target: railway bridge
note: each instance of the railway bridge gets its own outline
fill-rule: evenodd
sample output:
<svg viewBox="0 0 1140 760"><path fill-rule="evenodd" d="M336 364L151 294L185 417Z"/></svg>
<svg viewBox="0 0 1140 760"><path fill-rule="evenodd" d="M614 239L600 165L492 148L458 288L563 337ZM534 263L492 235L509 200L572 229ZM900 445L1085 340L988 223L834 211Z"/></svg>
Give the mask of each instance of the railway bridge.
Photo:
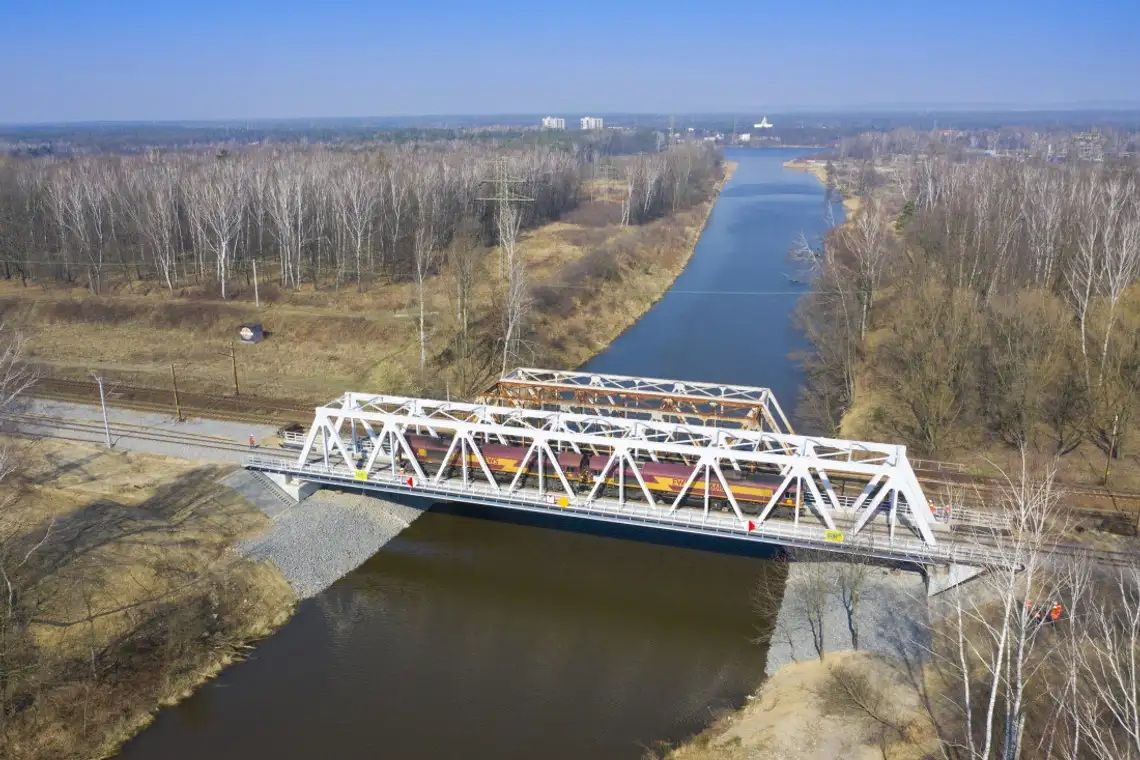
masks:
<svg viewBox="0 0 1140 760"><path fill-rule="evenodd" d="M532 512L914 564L926 568L929 592L936 593L993 567L1012 565L999 549L963 539L928 501L907 457L905 446L795 434L772 392L766 388L518 368L473 403L348 392L317 409L307 432L294 438L297 457L249 456L245 467L264 472L298 500L319 486L337 486Z"/></svg>

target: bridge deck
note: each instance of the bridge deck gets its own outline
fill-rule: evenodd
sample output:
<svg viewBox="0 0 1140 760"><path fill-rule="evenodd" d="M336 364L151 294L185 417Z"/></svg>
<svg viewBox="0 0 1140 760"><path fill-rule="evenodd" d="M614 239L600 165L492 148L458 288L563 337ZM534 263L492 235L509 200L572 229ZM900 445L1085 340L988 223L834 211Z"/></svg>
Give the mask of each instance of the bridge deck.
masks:
<svg viewBox="0 0 1140 760"><path fill-rule="evenodd" d="M797 520L773 515L761 524L740 520L733 514L691 507L651 506L644 502L606 497L581 499L528 486L509 489L505 484L497 489L492 484L472 479L465 484L457 477L416 481L415 477L386 468L370 471L365 476L358 470L333 462L311 461L301 464L294 460L268 456L249 456L246 468L293 477L302 481L448 501L453 501L641 527L647 527L754 543L832 552L920 564L963 564L979 566L1001 566L1009 563L994 549L955 540L946 526L939 526L939 542L933 546L911 535L904 524L895 532L881 525L869 526L856 535L847 535L855 516L839 519L834 530L828 530L809 520Z"/></svg>

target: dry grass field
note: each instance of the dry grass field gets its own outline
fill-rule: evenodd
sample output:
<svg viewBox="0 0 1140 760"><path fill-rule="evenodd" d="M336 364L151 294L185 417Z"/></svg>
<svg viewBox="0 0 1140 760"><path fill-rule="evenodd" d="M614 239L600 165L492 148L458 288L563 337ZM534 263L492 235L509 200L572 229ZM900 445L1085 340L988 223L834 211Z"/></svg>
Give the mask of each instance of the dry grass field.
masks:
<svg viewBox="0 0 1140 760"><path fill-rule="evenodd" d="M104 450L91 445L42 440L11 443L19 468L3 482L4 510L0 530L12 572L14 557L44 539L29 561L12 576L17 589L14 613L6 618L4 660L13 675L5 691L16 707L0 738L0 757L61 758L102 756L147 722L156 706L175 701L233 659L249 641L268 634L288 617L295 597L275 568L241 559L232 552L233 543L264 528L267 518L216 479L227 469L167 458Z"/></svg>
<svg viewBox="0 0 1140 760"><path fill-rule="evenodd" d="M865 652L845 651L826 654L823 662L813 660L788 664L777 671L745 707L719 720L703 732L665 756L673 760L831 760L837 758L864 760L887 757L903 760L918 760L937 752L938 739L920 705L918 693L883 659ZM841 678L846 687L839 686L836 679Z"/></svg>
<svg viewBox="0 0 1140 760"><path fill-rule="evenodd" d="M248 394L317 403L351 388L393 393L465 393L448 353L457 330L454 282L446 265L427 282L428 368L419 370L416 293L412 282L393 282L358 292L356 288L281 290L262 272L261 309L255 308L248 284L227 302L186 290L172 298L158 286L147 290L137 284L98 296L78 287L0 281L0 320L27 336L30 359L42 365L47 376L88 380L92 370L125 385L170 388L170 366L174 363L180 390L228 394L234 392L229 348L243 322L260 322L270 336L260 345L236 345L240 389ZM534 302L525 341L527 363L560 367L578 366L620 334L662 295L687 262L715 198L642 226L620 226L620 208L606 188L586 187L587 202L563 220L523 233L520 245ZM498 252L488 248L480 258L483 269L475 290L476 326L491 334L495 327L490 305ZM485 375L497 369L493 345L484 343Z"/></svg>

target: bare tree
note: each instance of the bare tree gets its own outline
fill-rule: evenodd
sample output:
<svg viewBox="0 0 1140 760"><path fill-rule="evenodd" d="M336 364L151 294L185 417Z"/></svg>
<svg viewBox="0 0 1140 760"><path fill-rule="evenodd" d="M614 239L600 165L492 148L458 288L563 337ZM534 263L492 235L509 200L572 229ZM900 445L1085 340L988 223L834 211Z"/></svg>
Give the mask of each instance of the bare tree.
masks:
<svg viewBox="0 0 1140 760"><path fill-rule="evenodd" d="M502 298L503 324L502 371L505 375L511 360L518 356L524 322L530 307L530 297L526 282L526 272L518 248L518 237L521 221L519 210L509 204L502 203L497 216L497 228L505 286Z"/></svg>
<svg viewBox="0 0 1140 760"><path fill-rule="evenodd" d="M173 292L176 273L178 208L178 177L170 164L159 162L146 165L135 188L136 199L128 205L128 209L148 244L155 267L169 291Z"/></svg>
<svg viewBox="0 0 1140 760"><path fill-rule="evenodd" d="M875 296L888 262L889 246L887 235L888 224L885 215L875 203L871 202L859 214L852 225L843 228L843 236L846 247L854 259L853 276L859 303L859 340L864 339L869 325Z"/></svg>
<svg viewBox="0 0 1140 760"><path fill-rule="evenodd" d="M470 357L471 319L476 282L480 267L482 250L477 237L477 230L470 226L460 228L448 250L448 260L453 281L457 328L456 345L460 387L463 392L467 392L467 365Z"/></svg>
<svg viewBox="0 0 1140 760"><path fill-rule="evenodd" d="M279 251L279 263L281 283L286 286L295 288L300 286L303 248L309 240L309 231L306 226L305 207L307 192L307 182L302 168L295 162L280 162L274 169L268 184L267 211L272 224Z"/></svg>
<svg viewBox="0 0 1140 760"><path fill-rule="evenodd" d="M27 657L30 649L23 640L26 634L26 623L20 605L20 574L51 533L52 522L38 536L28 539L30 526L10 509L14 496L10 491L0 498L0 580L3 584L3 605L0 609L0 738L6 738L9 720L17 706L10 704L11 682L35 667L34 659ZM34 372L25 363L23 337L0 324L0 417L7 413L35 380ZM0 484L12 473L15 461L11 447L6 444L0 446Z"/></svg>
<svg viewBox="0 0 1140 760"><path fill-rule="evenodd" d="M863 594L872 579L873 566L853 556L849 561L836 563L834 579L834 592L844 611L852 648L859 650L859 610Z"/></svg>
<svg viewBox="0 0 1140 760"><path fill-rule="evenodd" d="M891 430L927 453L936 453L946 447L959 419L974 401L977 391L977 345L978 319L973 302L964 292L928 286L907 296L898 307L887 337L870 358L883 386L895 402L885 420Z"/></svg>
<svg viewBox="0 0 1140 760"><path fill-rule="evenodd" d="M932 654L954 692L953 703L960 712L961 735L943 736L972 759L982 760L997 756L1007 760L1016 760L1021 753L1026 714L1026 696L1032 684L1040 682L1042 660L1033 656L1040 642L1038 634L1054 601L1060 598L1061 578L1054 570L1052 556L1055 533L1063 528L1052 472L1036 480L1023 468L1016 480L1010 479L1001 501L1001 512L1009 521L1009 534L997 531L986 540L1004 553L1009 566L991 569L965 587L947 591L932 619Z"/></svg>
<svg viewBox="0 0 1140 760"><path fill-rule="evenodd" d="M343 171L340 176L336 200L342 226L346 230L352 253L358 289L363 287L362 273L365 252L370 246L374 221L379 203L381 188L376 175L357 164Z"/></svg>
<svg viewBox="0 0 1140 760"><path fill-rule="evenodd" d="M1083 667L1088 695L1078 699L1070 706L1070 714L1084 730L1079 735L1089 756L1103 760L1140 757L1140 567L1134 566L1118 572L1115 585L1103 600L1088 607L1079 647L1073 649Z"/></svg>
<svg viewBox="0 0 1140 760"><path fill-rule="evenodd" d="M783 604L792 619L806 622L810 631L813 648L819 660L823 660L827 647L827 637L826 624L829 618L829 608L836 589L830 563L823 561L822 557L809 553L797 554L797 561L791 566L785 587Z"/></svg>
<svg viewBox="0 0 1140 760"><path fill-rule="evenodd" d="M219 283L221 296L224 300L227 295L227 280L237 254L236 248L246 201L246 177L243 164L232 158L219 158L190 183L188 190L188 208L202 236L200 242L213 254L215 275Z"/></svg>
<svg viewBox="0 0 1140 760"><path fill-rule="evenodd" d="M426 282L434 267L438 251L441 198L444 183L441 167L436 165L430 169L421 172L410 189L416 206L413 253L414 273L417 300L420 356L420 371L425 371L427 361Z"/></svg>

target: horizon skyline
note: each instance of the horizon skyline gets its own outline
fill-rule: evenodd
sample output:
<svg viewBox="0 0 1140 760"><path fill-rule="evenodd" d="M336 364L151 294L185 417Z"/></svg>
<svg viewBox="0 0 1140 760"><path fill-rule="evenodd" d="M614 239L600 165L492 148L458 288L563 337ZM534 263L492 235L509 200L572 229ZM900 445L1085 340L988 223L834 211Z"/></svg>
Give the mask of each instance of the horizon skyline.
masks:
<svg viewBox="0 0 1140 760"><path fill-rule="evenodd" d="M941 103L861 104L826 106L794 106L768 108L709 110L640 111L624 110L608 111L595 109L527 110L492 112L381 113L352 115L341 114L223 116L204 118L189 117L127 118L87 118L35 121L0 121L0 126L11 127L57 126L95 124L196 124L334 121L403 120L456 118L515 118L553 116L649 117L653 116L687 118L697 117L792 116L843 116L878 115L919 116L929 114L974 114L979 115L1015 113L1121 114L1136 115L1140 120L1140 100L1134 102L1052 103Z"/></svg>
<svg viewBox="0 0 1140 760"><path fill-rule="evenodd" d="M1131 41L1140 37L1140 7L1117 0L1095 0L1078 8L1057 1L992 4L965 0L952 10L911 5L837 6L818 0L790 6L693 7L692 3L636 0L616 8L596 0L538 8L518 0L503 0L489 9L433 0L411 7L377 7L339 0L318 8L296 0L149 4L128 0L96 4L67 0L18 7L8 0L0 33L0 124L358 118L555 113L701 114L945 110L1068 110L1140 107L1131 86L1140 76L1140 57Z"/></svg>

